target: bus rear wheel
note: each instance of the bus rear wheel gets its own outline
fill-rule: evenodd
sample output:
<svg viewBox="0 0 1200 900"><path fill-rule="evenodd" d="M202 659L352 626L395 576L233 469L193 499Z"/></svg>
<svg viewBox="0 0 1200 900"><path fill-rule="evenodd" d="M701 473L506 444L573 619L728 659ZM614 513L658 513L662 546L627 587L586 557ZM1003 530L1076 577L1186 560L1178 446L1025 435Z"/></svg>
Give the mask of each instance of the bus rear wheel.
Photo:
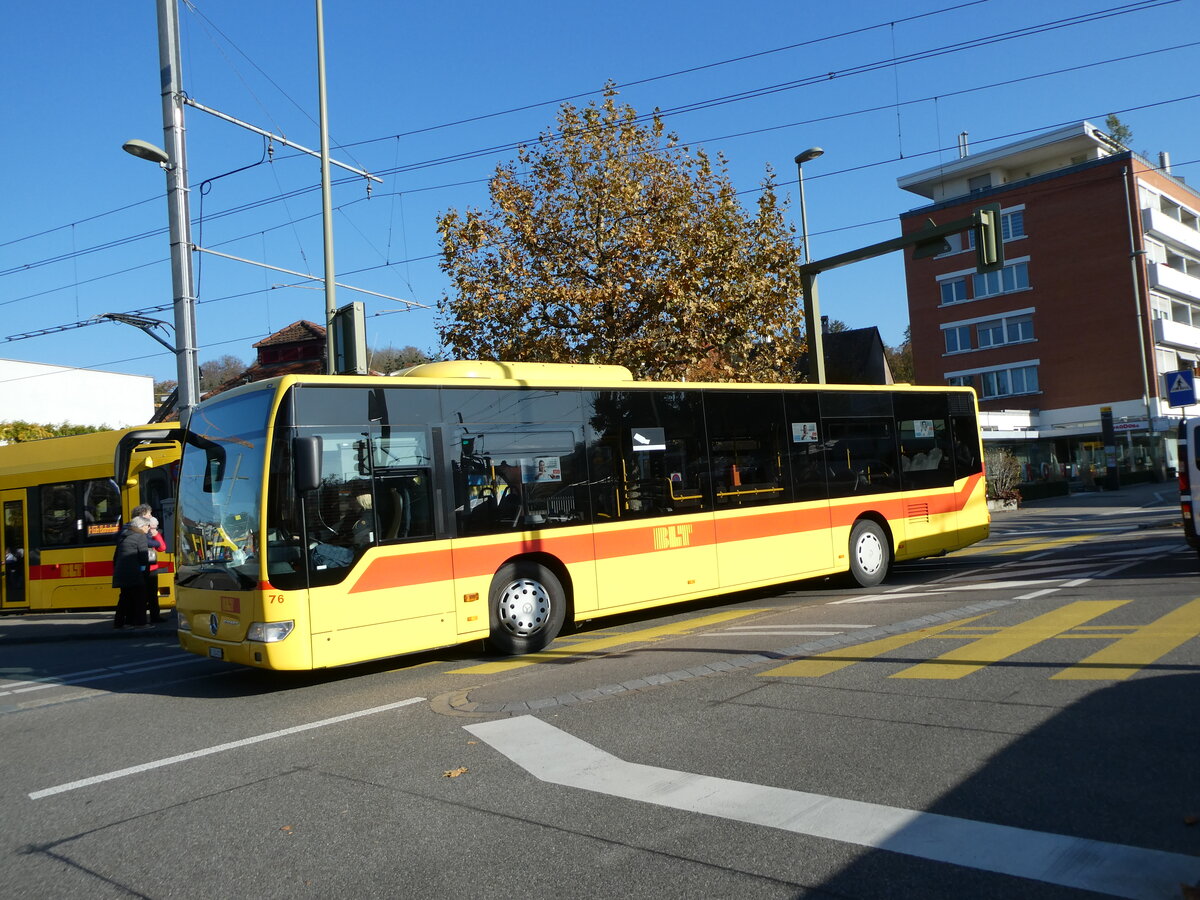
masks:
<svg viewBox="0 0 1200 900"><path fill-rule="evenodd" d="M864 519L857 522L853 528L849 539L850 576L857 585L864 587L871 587L880 584L884 579L888 571L891 557L889 543L881 527L874 521Z"/></svg>
<svg viewBox="0 0 1200 900"><path fill-rule="evenodd" d="M552 642L561 629L565 618L566 594L553 571L542 565L524 559L502 565L493 578L489 594L490 635L487 641L489 648L495 652L507 655L518 655L538 651Z"/></svg>

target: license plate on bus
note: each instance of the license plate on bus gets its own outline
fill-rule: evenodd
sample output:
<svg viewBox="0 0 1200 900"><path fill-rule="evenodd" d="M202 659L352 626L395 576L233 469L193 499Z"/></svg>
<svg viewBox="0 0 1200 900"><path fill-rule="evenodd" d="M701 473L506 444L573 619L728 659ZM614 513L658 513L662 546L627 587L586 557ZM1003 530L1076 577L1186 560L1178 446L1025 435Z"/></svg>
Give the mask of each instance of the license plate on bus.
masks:
<svg viewBox="0 0 1200 900"><path fill-rule="evenodd" d="M210 647L208 650L209 657L219 659L223 659L223 648L215 647Z"/></svg>

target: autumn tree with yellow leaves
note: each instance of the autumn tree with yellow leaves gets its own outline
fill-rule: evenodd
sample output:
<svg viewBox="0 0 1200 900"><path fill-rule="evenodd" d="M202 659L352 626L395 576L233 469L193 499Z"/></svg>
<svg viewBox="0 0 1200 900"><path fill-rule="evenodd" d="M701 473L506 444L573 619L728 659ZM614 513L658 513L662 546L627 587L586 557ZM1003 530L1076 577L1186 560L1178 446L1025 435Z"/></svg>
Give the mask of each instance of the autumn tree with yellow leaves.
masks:
<svg viewBox="0 0 1200 900"><path fill-rule="evenodd" d="M500 164L490 182L491 205L487 210L448 211L438 217L443 269L453 288L439 303L438 336L455 357L493 360L622 364L640 378L659 380L800 380L799 365L805 351L799 256L793 228L785 222L769 167L753 212L744 210L726 174L725 160L682 146L657 115L642 117L629 105L619 105L611 85L600 102L580 108L563 103L553 129L543 132L535 144L519 148L516 161Z"/></svg>

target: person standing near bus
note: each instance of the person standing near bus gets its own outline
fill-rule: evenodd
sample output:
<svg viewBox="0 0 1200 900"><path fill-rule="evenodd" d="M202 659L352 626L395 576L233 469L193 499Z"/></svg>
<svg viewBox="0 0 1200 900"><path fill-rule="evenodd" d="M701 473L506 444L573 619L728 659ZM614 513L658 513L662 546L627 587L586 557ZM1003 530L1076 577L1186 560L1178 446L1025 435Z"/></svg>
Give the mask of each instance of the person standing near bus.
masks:
<svg viewBox="0 0 1200 900"><path fill-rule="evenodd" d="M146 516L151 524L147 534L147 539L149 554L149 562L145 578L145 605L147 621L151 624L157 624L163 621L159 605L159 575L165 565L158 560L158 555L166 552L167 547L164 539L159 531L157 519L152 516Z"/></svg>
<svg viewBox="0 0 1200 900"><path fill-rule="evenodd" d="M142 626L145 619L145 586L149 560L148 534L151 521L148 517L136 516L128 523L120 534L114 553L112 586L120 590L112 627L119 629L127 626Z"/></svg>

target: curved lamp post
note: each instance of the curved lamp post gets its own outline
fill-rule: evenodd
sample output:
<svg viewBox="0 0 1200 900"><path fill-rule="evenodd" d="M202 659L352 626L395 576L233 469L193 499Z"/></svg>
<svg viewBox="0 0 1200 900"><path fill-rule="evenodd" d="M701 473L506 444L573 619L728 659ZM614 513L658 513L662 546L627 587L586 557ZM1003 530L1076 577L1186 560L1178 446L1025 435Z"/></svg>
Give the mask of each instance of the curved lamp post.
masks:
<svg viewBox="0 0 1200 900"><path fill-rule="evenodd" d="M816 290L815 273L805 271L802 276L802 285L809 349L809 380L813 383L825 383L824 353L819 308ZM824 150L819 147L812 147L794 156L794 161L797 166L803 254L803 261L806 266L811 261L805 203L803 164L824 155Z"/></svg>

